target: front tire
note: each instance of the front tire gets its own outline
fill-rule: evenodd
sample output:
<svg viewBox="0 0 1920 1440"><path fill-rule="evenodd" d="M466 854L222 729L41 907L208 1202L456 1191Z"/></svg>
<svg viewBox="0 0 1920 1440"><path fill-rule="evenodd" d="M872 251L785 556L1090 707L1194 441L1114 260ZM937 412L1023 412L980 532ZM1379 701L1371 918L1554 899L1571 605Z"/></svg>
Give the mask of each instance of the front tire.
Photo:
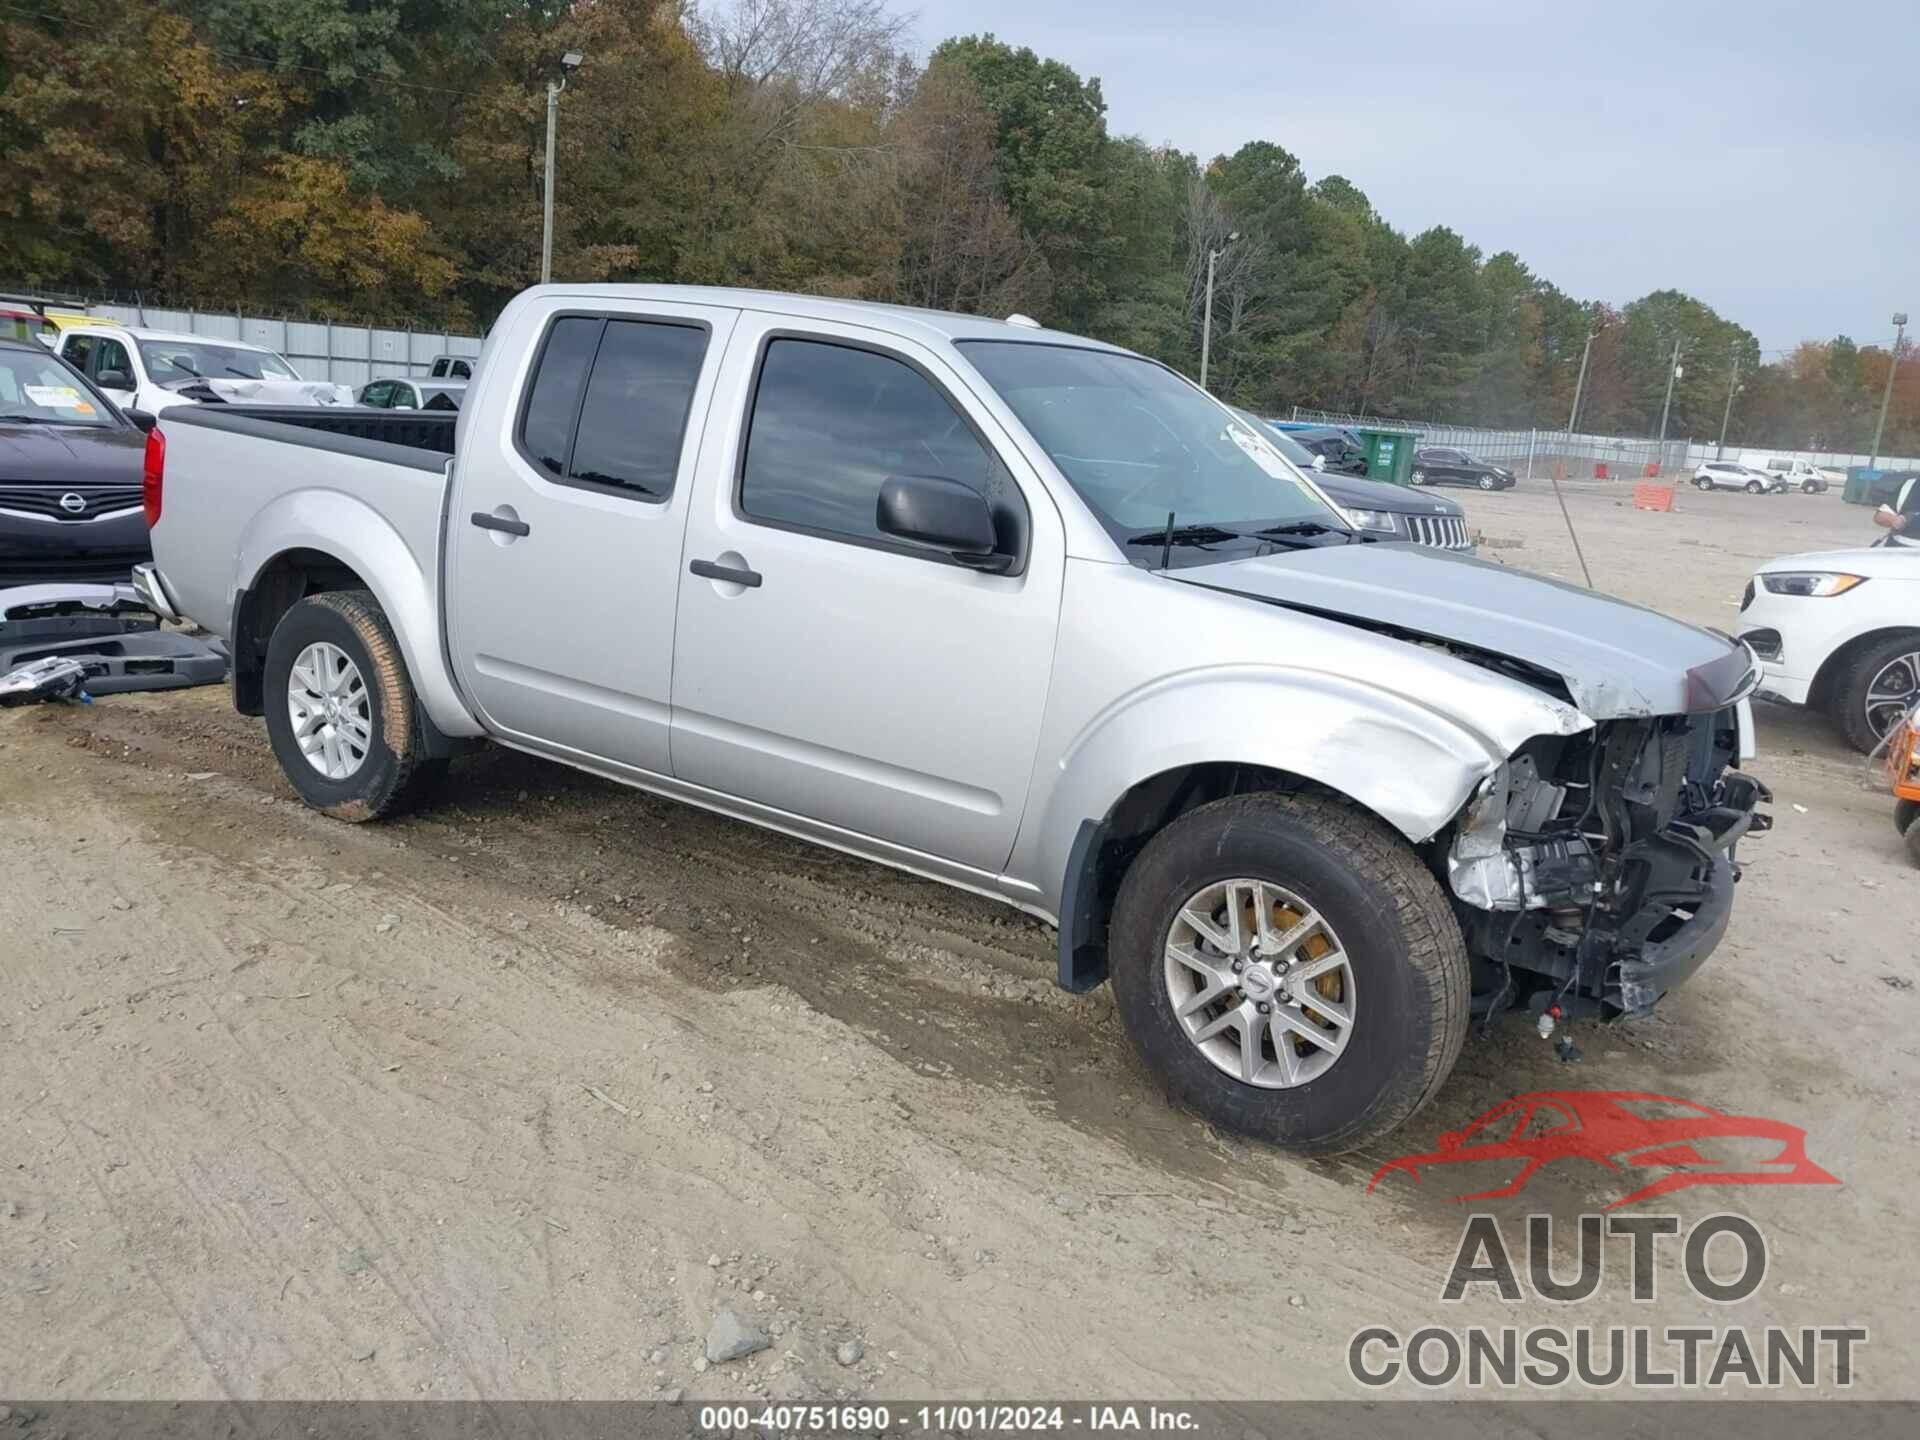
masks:
<svg viewBox="0 0 1920 1440"><path fill-rule="evenodd" d="M1862 753L1870 753L1899 720L1905 709L1920 698L1920 634L1895 635L1853 653L1833 685L1829 716L1848 743Z"/></svg>
<svg viewBox="0 0 1920 1440"><path fill-rule="evenodd" d="M1493 491L1496 487L1496 481L1494 477L1484 475L1479 478L1478 484L1480 489L1484 491Z"/></svg>
<svg viewBox="0 0 1920 1440"><path fill-rule="evenodd" d="M281 618L269 640L264 677L265 709L270 742L284 773L308 805L341 820L360 823L399 813L418 801L446 769L446 760L426 758L422 714L391 626L371 592L329 591L298 600Z"/></svg>
<svg viewBox="0 0 1920 1440"><path fill-rule="evenodd" d="M1121 884L1110 929L1110 963L1117 1007L1133 1041L1176 1099L1225 1128L1304 1152L1333 1153L1363 1146L1400 1126L1432 1097L1455 1063L1469 1023L1469 966L1458 923L1433 876L1399 837L1365 812L1326 798L1264 794L1234 797L1197 808L1167 826L1143 848Z"/></svg>
<svg viewBox="0 0 1920 1440"><path fill-rule="evenodd" d="M1423 486L1428 483L1426 473L1421 469L1416 468L1411 472L1410 477L1411 484L1415 486Z"/></svg>
<svg viewBox="0 0 1920 1440"><path fill-rule="evenodd" d="M1909 799L1901 799L1896 802L1894 814L1894 821L1897 831L1904 836L1908 836L1915 829L1914 820L1920 816L1920 801Z"/></svg>
<svg viewBox="0 0 1920 1440"><path fill-rule="evenodd" d="M1755 495L1764 493L1765 488L1760 481L1755 480L1747 482L1745 488L1747 493Z"/></svg>

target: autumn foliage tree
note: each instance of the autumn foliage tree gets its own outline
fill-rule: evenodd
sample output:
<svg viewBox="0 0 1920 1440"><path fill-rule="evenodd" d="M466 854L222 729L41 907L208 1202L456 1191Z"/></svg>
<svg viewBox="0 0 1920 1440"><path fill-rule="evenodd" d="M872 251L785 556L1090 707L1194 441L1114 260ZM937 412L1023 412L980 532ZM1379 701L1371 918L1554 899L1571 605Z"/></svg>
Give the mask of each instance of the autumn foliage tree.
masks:
<svg viewBox="0 0 1920 1440"><path fill-rule="evenodd" d="M1291 407L1520 427L1565 425L1587 336L1594 333L1581 428L1652 435L1658 428L1676 343L1683 363L1667 418L1671 437L1715 435L1735 366L1742 380L1733 429L1745 443L1865 450L1892 356L1884 337L1813 342L1786 356L1763 357L1751 332L1692 296L1666 289L1617 305L1569 296L1511 251L1489 254L1444 225L1403 234L1344 176L1320 176L1276 134L1207 158L1112 132L1100 79L990 33L939 40L918 63L906 17L886 0L39 0L0 10L0 286L132 291L177 302L407 323L482 326L539 273L547 87L565 50L585 53L559 104L554 269L565 279L749 285L1039 318L1197 370L1208 254L1217 250L1210 383L1224 397L1271 414ZM1902 357L1882 450L1920 452L1920 366Z"/></svg>

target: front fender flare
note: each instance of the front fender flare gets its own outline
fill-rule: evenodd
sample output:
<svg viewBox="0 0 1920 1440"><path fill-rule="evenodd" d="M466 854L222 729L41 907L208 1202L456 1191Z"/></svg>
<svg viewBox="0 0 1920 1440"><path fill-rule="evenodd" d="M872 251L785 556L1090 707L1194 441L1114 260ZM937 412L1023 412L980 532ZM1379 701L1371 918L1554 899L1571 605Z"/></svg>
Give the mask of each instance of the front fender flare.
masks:
<svg viewBox="0 0 1920 1440"><path fill-rule="evenodd" d="M422 706L435 725L447 736L470 737L484 733L456 689L441 642L436 578L421 563L389 520L365 502L339 491L314 489L285 493L258 511L241 535L236 573L251 591L268 564L290 550L312 550L326 555L353 570L367 584L391 623Z"/></svg>
<svg viewBox="0 0 1920 1440"><path fill-rule="evenodd" d="M1502 763L1512 748L1403 694L1351 678L1274 666L1207 668L1166 677L1106 708L1067 746L1029 834L1023 834L1010 870L1039 882L1045 907L1060 918L1060 983L1079 990L1098 982L1105 969L1092 883L1107 822L1126 793L1153 777L1204 764L1243 764L1284 772L1335 791L1375 813L1416 845L1429 839L1451 821L1483 779ZM1571 708L1540 695L1534 733L1573 733L1590 723Z"/></svg>

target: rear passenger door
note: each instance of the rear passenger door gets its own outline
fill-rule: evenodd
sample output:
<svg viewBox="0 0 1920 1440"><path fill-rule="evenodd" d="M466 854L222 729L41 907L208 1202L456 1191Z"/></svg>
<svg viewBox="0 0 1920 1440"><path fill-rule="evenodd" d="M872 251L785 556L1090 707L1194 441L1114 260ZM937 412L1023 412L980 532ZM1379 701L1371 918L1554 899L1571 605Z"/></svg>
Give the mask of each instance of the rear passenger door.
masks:
<svg viewBox="0 0 1920 1440"><path fill-rule="evenodd" d="M782 813L775 820L830 844L852 834L881 844L857 846L914 866L933 858L990 876L1004 866L1022 813L1047 691L1064 568L1064 534L1057 510L957 368L937 349L860 326L743 315L717 393L686 538L674 672L673 758L676 778ZM982 573L881 534L875 525L878 489L892 475L938 476L971 486L988 499L1018 560L1007 574Z"/></svg>
<svg viewBox="0 0 1920 1440"><path fill-rule="evenodd" d="M449 646L461 683L495 733L534 749L660 775L669 773L668 720L680 558L698 430L718 362L738 313L724 308L647 302L610 302L548 315L511 396L488 394L486 430L463 440L447 533Z"/></svg>

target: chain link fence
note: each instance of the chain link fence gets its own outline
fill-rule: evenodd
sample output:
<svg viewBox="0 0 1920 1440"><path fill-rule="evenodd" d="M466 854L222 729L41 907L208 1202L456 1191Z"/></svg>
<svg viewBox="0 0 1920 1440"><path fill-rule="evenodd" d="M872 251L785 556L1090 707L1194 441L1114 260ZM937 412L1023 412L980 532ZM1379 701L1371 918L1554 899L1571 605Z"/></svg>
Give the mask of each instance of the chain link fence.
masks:
<svg viewBox="0 0 1920 1440"><path fill-rule="evenodd" d="M1868 465L1866 453L1794 450L1744 445L1729 441L1722 455L1717 444L1689 439L1658 440L1538 429L1506 430L1439 422L1356 415L1294 406L1289 418L1304 423L1391 428L1419 433L1421 445L1454 448L1525 474L1547 475L1559 464L1563 478L1595 477L1595 466L1605 465L1608 479L1686 475L1708 460L1723 459L1737 461L1747 454L1803 459L1842 478L1849 467ZM1881 470L1920 469L1920 458L1881 455L1876 463Z"/></svg>

